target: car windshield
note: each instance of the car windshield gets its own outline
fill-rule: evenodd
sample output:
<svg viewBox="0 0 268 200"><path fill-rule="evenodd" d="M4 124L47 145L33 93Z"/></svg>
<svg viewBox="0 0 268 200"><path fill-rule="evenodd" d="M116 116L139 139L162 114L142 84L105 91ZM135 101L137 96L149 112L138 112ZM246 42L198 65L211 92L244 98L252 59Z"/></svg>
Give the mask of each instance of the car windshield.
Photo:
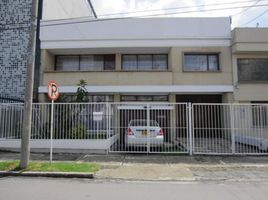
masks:
<svg viewBox="0 0 268 200"><path fill-rule="evenodd" d="M131 120L129 124L129 126L147 126L147 120ZM158 127L159 126L157 122L154 120L150 120L150 126Z"/></svg>

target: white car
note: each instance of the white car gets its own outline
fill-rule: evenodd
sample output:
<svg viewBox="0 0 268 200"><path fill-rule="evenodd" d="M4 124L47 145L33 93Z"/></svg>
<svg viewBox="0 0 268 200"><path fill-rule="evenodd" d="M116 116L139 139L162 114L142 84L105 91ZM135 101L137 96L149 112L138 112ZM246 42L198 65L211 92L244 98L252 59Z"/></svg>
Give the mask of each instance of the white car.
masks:
<svg viewBox="0 0 268 200"><path fill-rule="evenodd" d="M127 131L126 142L127 146L146 146L149 142L150 146L159 146L164 144L164 134L163 130L155 120L150 120L149 122L150 124L148 128L147 125L147 120L131 120L128 125Z"/></svg>

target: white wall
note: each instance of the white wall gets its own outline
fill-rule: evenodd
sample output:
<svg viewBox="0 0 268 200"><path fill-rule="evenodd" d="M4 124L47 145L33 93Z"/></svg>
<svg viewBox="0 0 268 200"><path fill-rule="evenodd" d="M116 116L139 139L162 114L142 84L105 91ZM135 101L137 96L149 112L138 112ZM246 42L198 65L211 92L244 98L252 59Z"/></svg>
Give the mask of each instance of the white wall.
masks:
<svg viewBox="0 0 268 200"><path fill-rule="evenodd" d="M230 46L231 30L230 18L132 18L130 19L116 19L98 20L80 19L53 21L41 21L41 44L42 49L69 48L84 48L117 47L141 47L186 46Z"/></svg>

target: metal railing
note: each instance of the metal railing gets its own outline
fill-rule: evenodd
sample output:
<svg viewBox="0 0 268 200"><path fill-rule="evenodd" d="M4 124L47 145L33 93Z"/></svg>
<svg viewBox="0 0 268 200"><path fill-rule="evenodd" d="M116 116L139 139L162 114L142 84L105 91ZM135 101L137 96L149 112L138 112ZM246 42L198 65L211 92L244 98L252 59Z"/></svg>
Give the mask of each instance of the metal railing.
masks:
<svg viewBox="0 0 268 200"><path fill-rule="evenodd" d="M121 152L144 153L185 153L189 152L188 120L187 107L186 103L134 103L113 103L111 106L111 111L113 114L111 125L111 129L115 131L115 139L110 147L110 152Z"/></svg>
<svg viewBox="0 0 268 200"><path fill-rule="evenodd" d="M192 110L193 116L192 120L193 122L193 152L196 154L263 154L268 152L268 104L193 104Z"/></svg>
<svg viewBox="0 0 268 200"><path fill-rule="evenodd" d="M69 141L77 141L77 146L84 141L105 141L103 149L107 149L111 152L154 153L168 153L211 154L255 154L262 155L268 153L268 104L202 104L197 103L193 104L189 103L56 103L54 106L53 139L59 141L67 141L66 146ZM23 108L23 104L19 103L0 103L0 142L20 139L22 131ZM31 140L36 141L46 141L50 139L50 135L51 103L33 103L32 126ZM89 149L94 147L88 146Z"/></svg>

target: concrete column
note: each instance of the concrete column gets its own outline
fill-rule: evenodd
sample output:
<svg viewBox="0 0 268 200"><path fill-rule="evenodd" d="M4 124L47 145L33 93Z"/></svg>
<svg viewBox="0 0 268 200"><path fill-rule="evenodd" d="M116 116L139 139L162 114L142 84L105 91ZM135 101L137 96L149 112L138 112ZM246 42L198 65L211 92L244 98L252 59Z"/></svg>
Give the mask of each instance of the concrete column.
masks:
<svg viewBox="0 0 268 200"><path fill-rule="evenodd" d="M122 63L121 58L122 57L120 53L119 55L117 52L115 59L115 70L117 71L121 71L121 67Z"/></svg>
<svg viewBox="0 0 268 200"><path fill-rule="evenodd" d="M47 94L43 93L39 94L38 95L38 99L40 103L44 103L48 102L48 99Z"/></svg>
<svg viewBox="0 0 268 200"><path fill-rule="evenodd" d="M169 134L170 134L168 138L169 138L168 141L174 141L176 137L176 113L177 109L178 109L176 105L174 104L174 109L170 111L169 118L170 118L169 122L170 121L169 127L170 125ZM176 94L169 94L169 103L170 103L176 103Z"/></svg>
<svg viewBox="0 0 268 200"><path fill-rule="evenodd" d="M234 97L233 93L224 93L222 96L222 102L225 103L234 103Z"/></svg>
<svg viewBox="0 0 268 200"><path fill-rule="evenodd" d="M115 94L114 96L114 100L115 104L113 106L113 114L114 120L112 125L114 128L115 134L118 138L119 139L119 143L122 143L123 142L121 137L120 136L120 110L118 108L119 104L118 104L120 101L120 96L119 94ZM115 147L116 148L118 148L118 146L116 146L120 144L117 144ZM121 150L119 149L114 149L117 150Z"/></svg>

